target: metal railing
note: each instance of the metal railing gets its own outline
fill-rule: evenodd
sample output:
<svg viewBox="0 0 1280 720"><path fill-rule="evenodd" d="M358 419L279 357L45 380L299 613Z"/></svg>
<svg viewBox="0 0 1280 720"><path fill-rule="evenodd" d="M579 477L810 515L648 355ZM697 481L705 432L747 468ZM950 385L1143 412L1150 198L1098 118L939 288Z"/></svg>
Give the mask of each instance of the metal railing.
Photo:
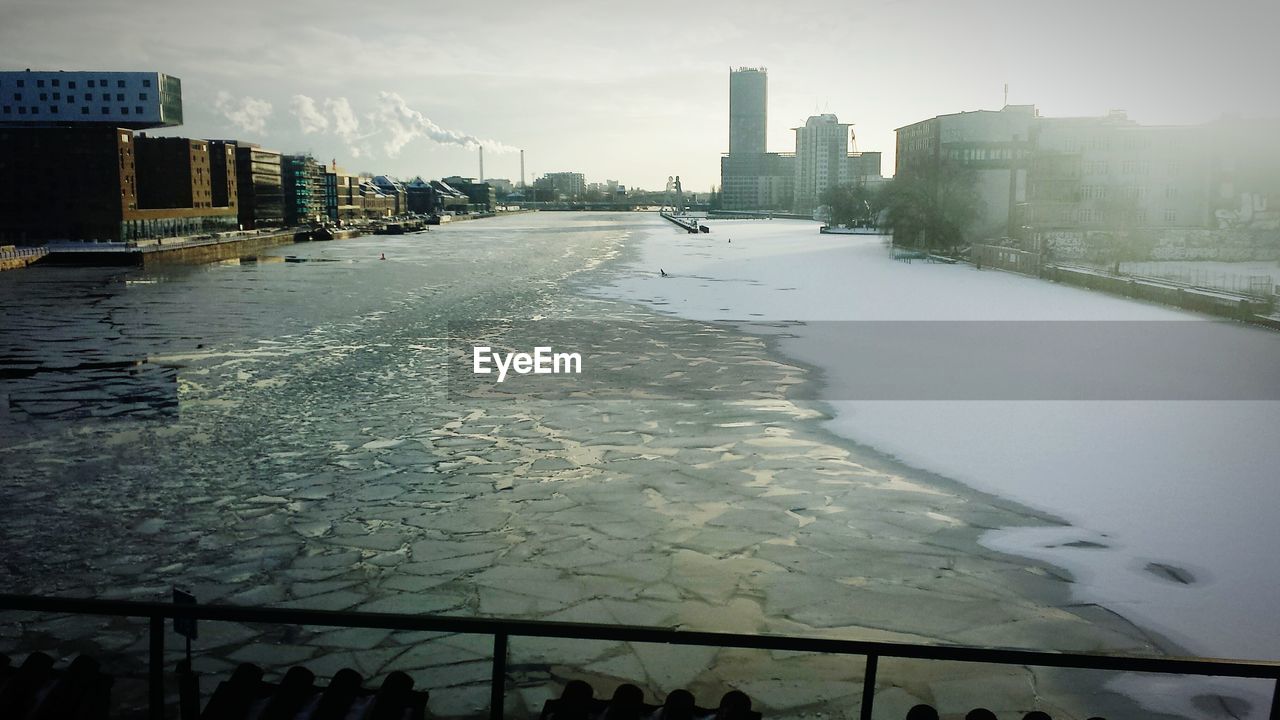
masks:
<svg viewBox="0 0 1280 720"><path fill-rule="evenodd" d="M1278 682L1273 690L1269 719L1280 720L1280 662L1193 658L1121 656L956 646L677 630L651 627L526 620L191 604L90 599L0 594L0 610L149 618L149 717L160 720L164 717L164 619L179 618L264 624L320 626L489 635L494 638L491 680L490 720L503 719L508 639L513 636L821 653L862 656L866 659L859 720L871 720L879 658L892 658L1166 674L1266 679Z"/></svg>

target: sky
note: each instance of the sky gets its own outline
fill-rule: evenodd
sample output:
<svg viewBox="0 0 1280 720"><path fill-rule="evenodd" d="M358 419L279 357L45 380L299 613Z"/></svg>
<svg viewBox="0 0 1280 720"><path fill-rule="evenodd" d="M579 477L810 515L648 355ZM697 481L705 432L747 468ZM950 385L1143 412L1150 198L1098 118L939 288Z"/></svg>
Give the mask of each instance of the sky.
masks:
<svg viewBox="0 0 1280 720"><path fill-rule="evenodd" d="M1012 104L1036 104L1043 116L1098 115L1120 108L1141 123L1176 124L1207 121L1227 113L1280 118L1274 71L1280 66L1280 5L1272 0L1072 0L856 0L841 2L586 2L570 1L451 3L423 0L248 2L244 0L0 0L0 70L156 70L182 78L185 125L167 134L248 140L285 152L308 151L349 171L430 177L479 175L477 145L485 145L485 177L519 180L519 149L525 150L527 180L554 171L584 172L588 182L619 181L628 186L662 189L668 176L680 174L684 188L704 191L719 183L719 155L728 149L728 70L736 65L769 68L769 151L794 151L793 129L814 113L830 112L853 124L859 149L883 151L885 175L893 173L894 129L937 114L1001 107L1006 82Z"/></svg>

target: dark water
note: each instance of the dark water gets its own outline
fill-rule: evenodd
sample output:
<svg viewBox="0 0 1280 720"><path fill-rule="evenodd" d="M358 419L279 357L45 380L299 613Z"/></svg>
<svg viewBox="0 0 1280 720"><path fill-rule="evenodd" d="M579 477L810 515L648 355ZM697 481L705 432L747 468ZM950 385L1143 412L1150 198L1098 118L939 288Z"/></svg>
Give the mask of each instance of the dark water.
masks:
<svg viewBox="0 0 1280 720"><path fill-rule="evenodd" d="M1152 638L1095 608L1069 607L1064 580L1047 569L980 548L975 538L988 527L1054 522L893 463L824 432L822 410L803 401L810 372L779 359L763 339L579 293L612 271L644 234L668 230L652 216L544 213L465 223L418 235L289 246L251 263L131 270L40 268L0 274L4 414L0 419L2 585L7 591L163 600L174 584L190 588L202 602L520 617L883 639L974 640L973 628L1023 647L1151 652ZM529 640L512 645L513 702L534 709L566 677L591 677L603 688L627 679L658 695L684 685L712 695L739 686L779 717L851 707L862 680L842 662L809 656ZM432 688L432 711L443 716L480 714L488 698L488 639L404 633L265 628L221 624L202 629L197 666L215 677L243 660L273 665L303 662L322 676L351 665L370 677L404 669ZM500 344L608 347L610 362L637 382L631 397L473 400L449 391L449 329L461 322ZM0 624L0 650L90 652L141 672L145 636L127 622L44 617ZM999 670L1003 707L1024 707L1030 694L1065 683L1060 673ZM895 679L906 699L962 693L966 669ZM733 390L721 399L661 397L661 388L704 379ZM1091 682L1071 690L1097 711L1126 705Z"/></svg>

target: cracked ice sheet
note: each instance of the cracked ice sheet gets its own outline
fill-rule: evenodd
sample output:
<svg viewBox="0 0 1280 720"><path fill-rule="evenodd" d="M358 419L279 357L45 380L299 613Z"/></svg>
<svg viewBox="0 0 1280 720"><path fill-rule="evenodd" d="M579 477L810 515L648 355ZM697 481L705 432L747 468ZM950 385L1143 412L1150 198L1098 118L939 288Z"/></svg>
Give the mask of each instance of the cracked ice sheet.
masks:
<svg viewBox="0 0 1280 720"><path fill-rule="evenodd" d="M1280 402L873 402L835 401L829 429L917 466L1066 518L1071 528L1013 528L991 532L982 540L990 547L1066 567L1078 580L1072 592L1081 601L1101 603L1200 655L1273 659L1280 644L1280 620L1272 609L1280 557L1271 551L1280 541L1270 510L1280 504L1280 486L1272 482L1280 456L1273 429L1280 426ZM1198 320L1196 315L1024 277L954 265L893 263L878 237L820 236L811 222L717 221L712 237L731 236L734 244L655 234L647 240L632 275L611 283L605 293L655 305L662 311L693 319L752 318L761 321L868 320ZM841 361L806 338L804 325L791 325L780 347L790 356L823 369L835 384L843 382ZM638 269L658 266L681 268L656 291ZM1261 682L1229 684L1260 707ZM1195 716L1199 711L1184 703L1181 710ZM1241 325L1237 333L1261 332ZM1212 681L1204 692L1224 687Z"/></svg>

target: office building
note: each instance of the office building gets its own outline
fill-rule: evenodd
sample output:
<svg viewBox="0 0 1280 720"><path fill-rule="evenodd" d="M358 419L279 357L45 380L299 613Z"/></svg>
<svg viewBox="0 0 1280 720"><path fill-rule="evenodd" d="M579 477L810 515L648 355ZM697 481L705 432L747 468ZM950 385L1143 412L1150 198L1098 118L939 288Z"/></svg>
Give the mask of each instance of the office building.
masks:
<svg viewBox="0 0 1280 720"><path fill-rule="evenodd" d="M284 223L289 226L304 225L321 221L327 217L325 203L325 167L308 155L283 155L281 167L284 204Z"/></svg>
<svg viewBox="0 0 1280 720"><path fill-rule="evenodd" d="M164 144L144 143L141 151L130 129L90 126L73 127L25 128L0 127L0 186L11 190L0 194L0 240L24 245L53 240L141 241L210 233L237 229L236 207L214 207L207 155L191 160L190 148L208 144L198 140L176 139ZM39 192L16 192L12 189L29 187L40 179ZM206 168L204 173L193 172L193 168Z"/></svg>
<svg viewBox="0 0 1280 720"><path fill-rule="evenodd" d="M181 126L183 120L182 109L181 81L175 77L156 72L32 71L0 71L0 124L35 127L96 125L135 129Z"/></svg>
<svg viewBox="0 0 1280 720"><path fill-rule="evenodd" d="M794 213L809 214L820 206L822 197L830 188L859 183L876 182L880 181L881 163L880 152L863 153L849 150L853 139L852 124L840 123L834 113L809 117L804 126L795 128L796 142L794 188Z"/></svg>
<svg viewBox="0 0 1280 720"><path fill-rule="evenodd" d="M1015 215L1020 204L1026 201L1028 167L1032 131L1037 115L1033 105L1008 105L998 111L983 110L942 115L896 129L896 153L895 176L905 177L913 173L936 174L945 165L967 168L977 186L979 201L978 217L969 231L972 238L995 239L1015 236L1020 222Z"/></svg>
<svg viewBox="0 0 1280 720"><path fill-rule="evenodd" d="M763 68L749 68L743 67L730 71L729 128L729 154L747 156L764 154L766 150L767 120L767 70Z"/></svg>
<svg viewBox="0 0 1280 720"><path fill-rule="evenodd" d="M556 172L543 175L542 179L553 195L553 199L575 199L581 197L586 191L585 179L583 173L569 172Z"/></svg>

